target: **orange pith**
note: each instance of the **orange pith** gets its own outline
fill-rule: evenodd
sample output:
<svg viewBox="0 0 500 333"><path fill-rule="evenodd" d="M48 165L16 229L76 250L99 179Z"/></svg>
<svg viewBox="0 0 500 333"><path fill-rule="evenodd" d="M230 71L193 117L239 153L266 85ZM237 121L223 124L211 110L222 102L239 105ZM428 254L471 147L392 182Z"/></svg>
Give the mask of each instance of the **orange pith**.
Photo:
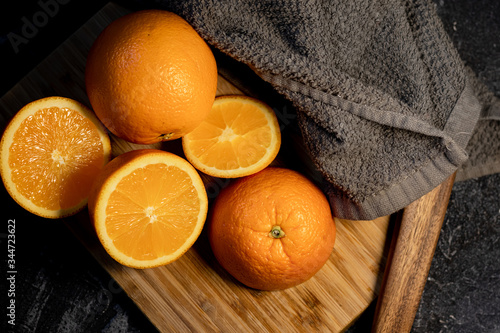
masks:
<svg viewBox="0 0 500 333"><path fill-rule="evenodd" d="M208 204L206 193L203 184L196 171L188 162L177 156L168 152L151 149L143 149L130 152L120 155L108 164L103 175L98 179L89 201L89 208L100 240L107 251L117 261L125 265L136 268L154 267L166 264L177 259L193 244L201 232L206 216Z"/></svg>
<svg viewBox="0 0 500 333"><path fill-rule="evenodd" d="M2 138L2 178L7 189L13 198L26 209L38 215L51 218L56 218L73 214L86 205L92 182L103 167L108 162L111 150L109 139L103 127L89 109L75 101L60 97L49 97L30 103L20 110L7 127Z"/></svg>
<svg viewBox="0 0 500 333"><path fill-rule="evenodd" d="M149 260L172 253L182 245L183 239L177 239L177 233L188 235L193 232L199 209L199 200L192 184L187 182L188 175L183 171L175 167L171 167L160 164L154 164L137 170L133 173L123 178L109 198L106 213L107 217L106 226L110 238L112 238L117 249L125 252L130 248L129 255L140 260ZM164 174L163 179L154 179L156 174ZM141 242L141 238L150 239L150 242ZM126 208L122 205L131 205Z"/></svg>
<svg viewBox="0 0 500 333"><path fill-rule="evenodd" d="M209 116L195 129L183 137L183 146L187 159L198 169L207 174L218 177L233 178L245 176L260 171L271 163L279 152L281 138L278 121L272 109L264 103L255 99L243 96L222 96L216 98Z"/></svg>

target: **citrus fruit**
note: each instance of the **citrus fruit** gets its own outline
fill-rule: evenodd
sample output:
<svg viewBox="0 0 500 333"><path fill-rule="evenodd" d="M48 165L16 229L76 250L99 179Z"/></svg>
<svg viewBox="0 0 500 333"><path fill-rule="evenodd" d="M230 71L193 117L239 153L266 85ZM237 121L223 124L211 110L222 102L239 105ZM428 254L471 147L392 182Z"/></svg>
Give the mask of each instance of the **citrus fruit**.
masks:
<svg viewBox="0 0 500 333"><path fill-rule="evenodd" d="M186 21L176 14L162 10L143 10L123 16L112 22L102 31L94 42L88 54L85 73L86 88L89 99L95 112L104 125L115 135L128 141L141 144L147 144L179 138L193 129L206 117L210 110L215 97L217 85L217 69L215 59L208 45Z"/></svg>
<svg viewBox="0 0 500 333"><path fill-rule="evenodd" d="M107 164L95 183L89 199L89 211L99 239L110 256L123 265L135 268L147 268L165 265L181 257L194 243L200 234L206 219L208 202L204 185L197 171L184 159L172 153L154 149L141 149L127 152L118 156Z"/></svg>
<svg viewBox="0 0 500 333"><path fill-rule="evenodd" d="M279 152L281 141L280 129L275 113L268 105L256 99L239 95L229 95L216 98L209 116L195 129L182 138L183 149L187 159L199 170L211 176L225 178L234 178L246 176L257 172L268 166L275 158Z"/></svg>
<svg viewBox="0 0 500 333"><path fill-rule="evenodd" d="M334 247L336 231L335 223L326 196L309 179L297 172L283 168L269 167L255 174L238 179L222 190L214 203L208 231L211 247L218 262L234 277L246 286L260 290L276 290L290 288L308 280L319 271L328 259Z"/></svg>
<svg viewBox="0 0 500 333"><path fill-rule="evenodd" d="M48 97L31 102L18 111L4 131L1 142L1 176L6 189L14 200L25 209L37 215L48 218L58 218L74 214L86 206L92 182L100 171L109 160L111 151L110 141L105 129L90 109L76 101L62 97Z"/></svg>

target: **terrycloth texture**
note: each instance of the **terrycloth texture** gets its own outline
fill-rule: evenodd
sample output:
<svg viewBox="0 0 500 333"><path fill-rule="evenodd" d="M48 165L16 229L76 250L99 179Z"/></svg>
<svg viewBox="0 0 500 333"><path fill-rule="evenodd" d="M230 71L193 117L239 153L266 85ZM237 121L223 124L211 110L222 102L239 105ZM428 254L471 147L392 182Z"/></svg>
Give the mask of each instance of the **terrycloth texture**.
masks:
<svg viewBox="0 0 500 333"><path fill-rule="evenodd" d="M469 155L469 159L465 163L461 165L457 173L456 181L460 181L500 172L500 99L478 79L471 69L467 69L467 73L473 83L474 91L482 106L481 116L466 149ZM500 78L500 66L496 71ZM500 43L500 33L497 41ZM500 93L500 86L497 91Z"/></svg>
<svg viewBox="0 0 500 333"><path fill-rule="evenodd" d="M423 0L333 1L218 1L190 0L165 2L164 6L186 18L210 44L249 66L264 80L269 82L295 105L304 142L313 161L326 180L326 188L335 216L352 219L371 219L397 211L431 190L466 163L475 168L473 176L498 171L499 155L498 124L491 120L498 116L498 99L483 89L473 75L468 75L457 52L443 28L431 2ZM493 156L481 149L489 137L495 138ZM480 131L470 140L481 113L491 119L481 122ZM469 154L477 159L468 161ZM486 162L495 167L484 167Z"/></svg>

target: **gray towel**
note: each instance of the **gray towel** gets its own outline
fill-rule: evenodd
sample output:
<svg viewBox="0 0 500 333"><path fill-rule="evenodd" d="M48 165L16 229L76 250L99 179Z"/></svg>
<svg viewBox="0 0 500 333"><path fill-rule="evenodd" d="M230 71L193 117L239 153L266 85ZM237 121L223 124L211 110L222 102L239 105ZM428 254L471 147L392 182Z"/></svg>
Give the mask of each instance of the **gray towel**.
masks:
<svg viewBox="0 0 500 333"><path fill-rule="evenodd" d="M424 0L363 0L243 1L189 0L163 2L162 7L182 15L213 46L250 67L281 94L292 101L297 111L303 141L312 160L325 179L327 191L335 216L351 219L371 219L396 212L428 192L459 169L458 179L466 179L500 171L500 100L478 80L472 71L467 69L443 27L432 2Z"/></svg>

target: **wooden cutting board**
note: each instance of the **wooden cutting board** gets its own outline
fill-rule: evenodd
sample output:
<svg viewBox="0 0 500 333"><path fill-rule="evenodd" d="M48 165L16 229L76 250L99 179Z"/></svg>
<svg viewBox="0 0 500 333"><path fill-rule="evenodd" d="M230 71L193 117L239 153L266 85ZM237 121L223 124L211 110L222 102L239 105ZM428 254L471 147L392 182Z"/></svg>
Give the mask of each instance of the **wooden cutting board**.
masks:
<svg viewBox="0 0 500 333"><path fill-rule="evenodd" d="M162 332L289 332L306 331L339 332L345 330L368 306L376 298L382 281L388 246L390 218L385 217L372 221L358 221L336 220L337 238L334 250L325 266L310 280L296 287L282 291L264 292L250 289L240 284L219 266L212 253L204 231L193 247L177 261L167 266L144 270L137 270L122 266L109 257L100 244L91 227L87 210L75 216L66 220L67 225L158 329ZM28 102L44 97L57 95L72 98L90 106L84 87L84 71L86 56L93 42L102 29L115 19L127 13L125 9L111 3L106 6L50 55L6 94L0 99L2 128L13 115ZM217 95L242 94L230 81L219 75ZM111 135L114 155L146 146L130 144ZM227 180L203 177L210 196L214 197L219 189L227 184ZM177 140L153 146L182 155L181 143ZM288 147L294 143L284 140L283 147ZM315 175L315 170L309 169L308 175ZM245 82L245 78L240 76L239 82ZM282 164L278 157L276 164Z"/></svg>

